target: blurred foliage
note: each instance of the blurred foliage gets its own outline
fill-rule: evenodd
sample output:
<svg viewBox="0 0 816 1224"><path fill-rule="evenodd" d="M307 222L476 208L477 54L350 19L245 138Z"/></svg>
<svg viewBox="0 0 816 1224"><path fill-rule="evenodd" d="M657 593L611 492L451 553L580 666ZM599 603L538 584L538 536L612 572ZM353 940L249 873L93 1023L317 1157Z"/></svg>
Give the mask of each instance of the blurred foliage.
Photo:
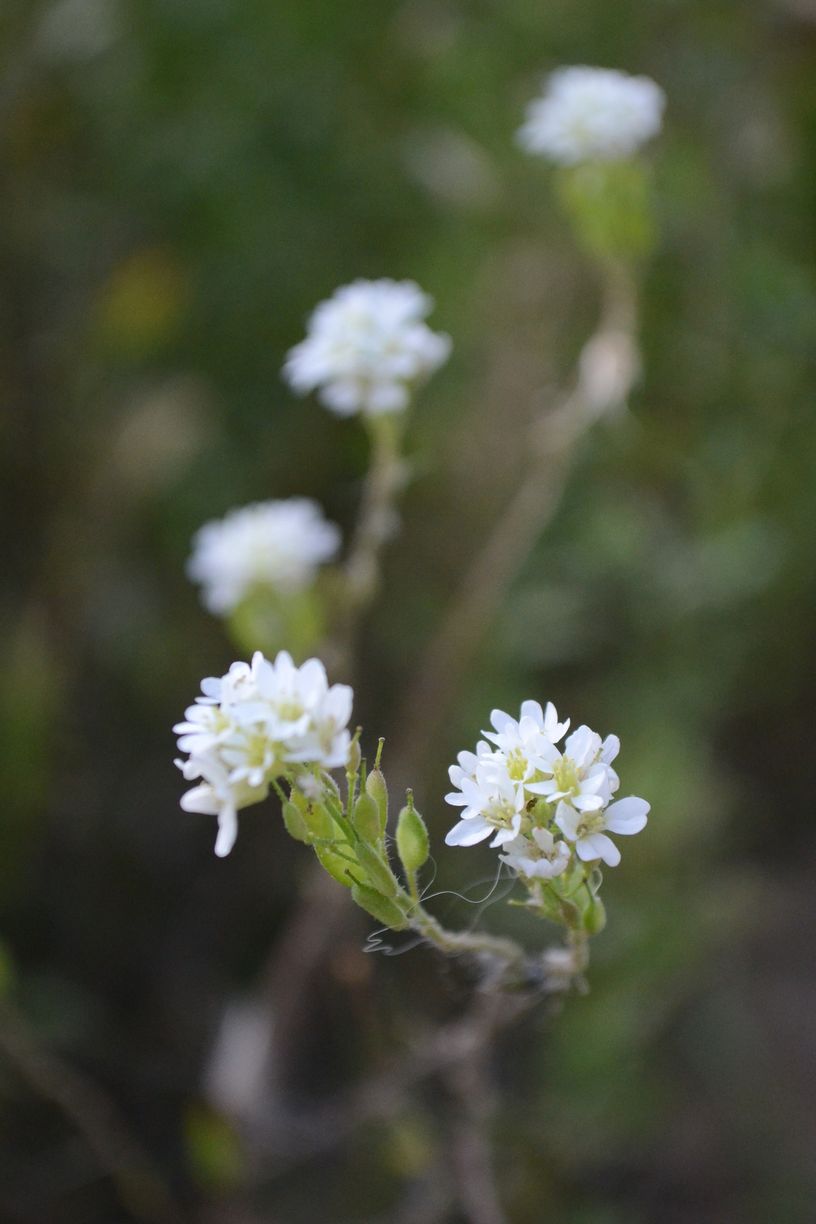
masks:
<svg viewBox="0 0 816 1224"><path fill-rule="evenodd" d="M520 154L512 136L542 73L563 63L598 63L651 74L668 94L666 130L651 154L660 237L643 275L644 378L629 414L598 428L580 454L560 509L482 650L428 776L412 779L439 850L446 765L496 707L536 695L622 739L624 789L652 799L653 820L605 883L610 924L599 942L590 995L522 1026L499 1050L498 1171L514 1224L549 1218L574 1224L810 1222L813 1202L812 1019L811 759L816 431L813 402L816 343L816 8L807 0L367 0L194 0L7 0L0 15L4 70L0 94L0 388L6 493L0 725L5 800L0 828L0 978L37 1034L103 1085L194 1218L236 1219L249 1165L219 1108L200 1101L223 1012L252 987L296 900L308 853L285 836L270 808L247 813L234 856L216 863L209 820L180 813L170 729L200 681L231 662L231 646L183 576L190 536L204 520L259 497L311 494L348 530L367 461L364 431L288 396L278 371L312 304L355 276L413 277L437 299L433 324L454 336L454 359L424 393L408 438L415 473L379 603L365 630L356 713L371 735L392 733L400 689L462 569L511 490L530 417L568 372L597 311L594 268L573 246L546 167ZM361 956L363 926L339 947L298 1047L302 1087L321 1094L378 1065L388 1032L456 1009L458 988L427 952L388 961ZM264 1219L396 1220L397 1204L446 1155L444 1109L429 1099L315 1164L265 1169L253 1192ZM0 1215L27 1223L125 1220L112 1187L69 1125L0 1058ZM439 888L462 887L492 859L438 851ZM487 923L530 937L523 914L493 908Z"/></svg>

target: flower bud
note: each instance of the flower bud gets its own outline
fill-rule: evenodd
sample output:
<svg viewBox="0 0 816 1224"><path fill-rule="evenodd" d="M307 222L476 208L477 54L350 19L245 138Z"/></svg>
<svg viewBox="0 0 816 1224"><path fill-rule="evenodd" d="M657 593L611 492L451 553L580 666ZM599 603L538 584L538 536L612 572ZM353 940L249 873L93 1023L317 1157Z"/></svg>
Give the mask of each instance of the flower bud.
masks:
<svg viewBox="0 0 816 1224"><path fill-rule="evenodd" d="M429 841L427 829L420 813L415 809L410 791L407 805L400 811L396 832L396 841L399 857L406 871L412 874L419 870L427 860L429 855Z"/></svg>
<svg viewBox="0 0 816 1224"><path fill-rule="evenodd" d="M367 775L365 788L367 793L377 804L379 811L379 817L381 832L385 832L388 814L388 792L385 778L380 768L376 767Z"/></svg>
<svg viewBox="0 0 816 1224"><path fill-rule="evenodd" d="M380 821L380 811L376 800L366 793L362 793L357 800L354 806L352 814L352 823L356 831L367 845L376 846L381 840L383 832Z"/></svg>
<svg viewBox="0 0 816 1224"><path fill-rule="evenodd" d="M393 900L383 895L374 889L365 886L353 885L351 892L352 898L358 905L384 925L394 930L404 930L408 924L405 915Z"/></svg>

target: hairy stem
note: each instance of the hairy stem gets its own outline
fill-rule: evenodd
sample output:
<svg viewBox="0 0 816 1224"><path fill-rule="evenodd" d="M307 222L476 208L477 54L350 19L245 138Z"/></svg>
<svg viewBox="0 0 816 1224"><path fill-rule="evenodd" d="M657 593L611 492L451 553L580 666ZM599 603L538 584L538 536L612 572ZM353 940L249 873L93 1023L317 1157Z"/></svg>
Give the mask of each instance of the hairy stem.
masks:
<svg viewBox="0 0 816 1224"><path fill-rule="evenodd" d="M370 418L367 423L371 447L371 461L366 479L358 522L345 567L345 591L346 613L342 633L342 645L350 652L358 619L375 594L379 583L379 567L383 547L392 534L396 500L404 484L406 469L400 453L403 422L399 414L387 414Z"/></svg>
<svg viewBox="0 0 816 1224"><path fill-rule="evenodd" d="M441 951L449 955L471 954L490 957L495 960L503 961L508 969L513 966L520 966L525 960L524 950L512 940L479 932L456 932L447 930L431 915L420 906L410 914L410 926Z"/></svg>

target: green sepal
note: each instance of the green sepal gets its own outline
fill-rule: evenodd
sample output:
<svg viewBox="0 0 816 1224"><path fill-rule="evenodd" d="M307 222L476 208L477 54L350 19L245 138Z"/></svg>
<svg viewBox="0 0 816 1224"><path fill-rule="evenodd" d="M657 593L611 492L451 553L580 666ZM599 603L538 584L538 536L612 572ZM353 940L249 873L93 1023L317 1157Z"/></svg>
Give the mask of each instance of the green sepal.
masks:
<svg viewBox="0 0 816 1224"><path fill-rule="evenodd" d="M364 842L360 842L355 848L356 855L363 872L372 886L379 892L389 897L396 897L400 892L400 885L384 858Z"/></svg>
<svg viewBox="0 0 816 1224"><path fill-rule="evenodd" d="M413 874L423 866L429 857L429 838L425 823L409 796L409 803L400 811L396 832L396 844L400 860L408 873Z"/></svg>
<svg viewBox="0 0 816 1224"><path fill-rule="evenodd" d="M409 925L405 915L392 899L369 887L355 884L352 888L351 893L353 900L368 913L384 925L394 930L403 930Z"/></svg>
<svg viewBox="0 0 816 1224"><path fill-rule="evenodd" d="M352 824L356 831L367 845L375 846L381 841L383 832L378 804L368 793L362 793L357 800L352 811Z"/></svg>
<svg viewBox="0 0 816 1224"><path fill-rule="evenodd" d="M309 845L312 840L312 835L300 810L294 802L287 800L282 806L282 816L287 831L293 839Z"/></svg>

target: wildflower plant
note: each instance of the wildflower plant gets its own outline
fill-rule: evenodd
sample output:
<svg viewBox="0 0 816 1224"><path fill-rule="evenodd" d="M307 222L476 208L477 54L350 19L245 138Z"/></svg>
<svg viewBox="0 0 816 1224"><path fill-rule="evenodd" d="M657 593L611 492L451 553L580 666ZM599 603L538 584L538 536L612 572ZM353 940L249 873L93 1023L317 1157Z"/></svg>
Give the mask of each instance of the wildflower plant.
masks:
<svg viewBox="0 0 816 1224"><path fill-rule="evenodd" d="M346 284L315 308L304 336L287 354L282 376L297 395L313 394L337 417L357 417L370 437L370 463L356 526L341 557L340 532L308 498L256 503L207 524L196 535L188 570L212 613L225 617L236 641L252 648L251 662L236 662L223 677L204 679L200 693L177 726L180 771L191 786L180 801L185 810L217 817L216 854L229 855L238 833L238 812L276 796L287 833L312 848L320 866L384 929L414 932L448 954L471 953L497 968L502 987L563 991L583 982L590 938L604 929L603 870L621 862L618 839L643 830L650 808L645 799L619 795L618 739L560 719L553 704L524 700L517 717L495 709L474 750L461 751L451 769L447 804L458 813L444 843L460 849L486 842L497 852L497 871L515 881L511 903L561 929L562 941L531 953L511 940L478 930L448 931L426 907L423 892L432 843L411 791L396 817L391 814L381 738L369 768L358 729L352 733L352 688L328 681L327 671L350 674L357 626L377 590L381 550L397 529L396 504L408 472L403 449L405 417L419 388L449 357L451 340L427 325L433 302L414 282L382 279ZM635 342L635 269L652 241L651 206L643 147L661 128L663 92L648 78L577 66L553 74L518 134L522 148L555 164L556 190L585 249L596 258L604 280L604 307L598 328L580 355L576 386L530 433L529 470L474 566L407 694L407 709L428 711L428 735L467 664L507 583L545 526L554 502L543 465L556 475L564 469L574 444L597 418L623 402L639 370Z"/></svg>
<svg viewBox="0 0 816 1224"><path fill-rule="evenodd" d="M197 783L181 798L184 810L217 816L216 855L227 856L238 834L237 812L277 794L288 834L313 848L319 863L334 880L349 889L355 902L385 927L398 932L411 928L447 952L468 951L498 957L511 973L531 972L531 963L513 942L475 933L448 932L422 905L419 874L430 856L429 832L409 792L389 838L389 790L382 766L382 739L369 772L361 753L358 731L351 737L352 690L346 685L329 685L323 664L313 657L297 668L286 651L270 662L258 651L250 663L235 662L224 677L204 679L201 694L176 727L179 749L187 758L176 761L186 780ZM565 929L572 972L566 973L563 956L557 989L566 989L587 964L586 940L605 926L600 865L616 866L621 855L608 833L631 835L645 827L649 804L638 798L612 799L620 784L612 765L620 747L616 736L601 737L583 725L557 747L569 724L559 722L553 706L526 701L517 720L497 709L475 752L462 752L449 772L455 789L446 799L460 810L460 818L444 839L450 846L470 846L489 838L507 872L517 878L527 896L521 904ZM546 959L532 960L542 980L547 979ZM343 769L344 790L332 773ZM401 878L390 855L395 850Z"/></svg>

